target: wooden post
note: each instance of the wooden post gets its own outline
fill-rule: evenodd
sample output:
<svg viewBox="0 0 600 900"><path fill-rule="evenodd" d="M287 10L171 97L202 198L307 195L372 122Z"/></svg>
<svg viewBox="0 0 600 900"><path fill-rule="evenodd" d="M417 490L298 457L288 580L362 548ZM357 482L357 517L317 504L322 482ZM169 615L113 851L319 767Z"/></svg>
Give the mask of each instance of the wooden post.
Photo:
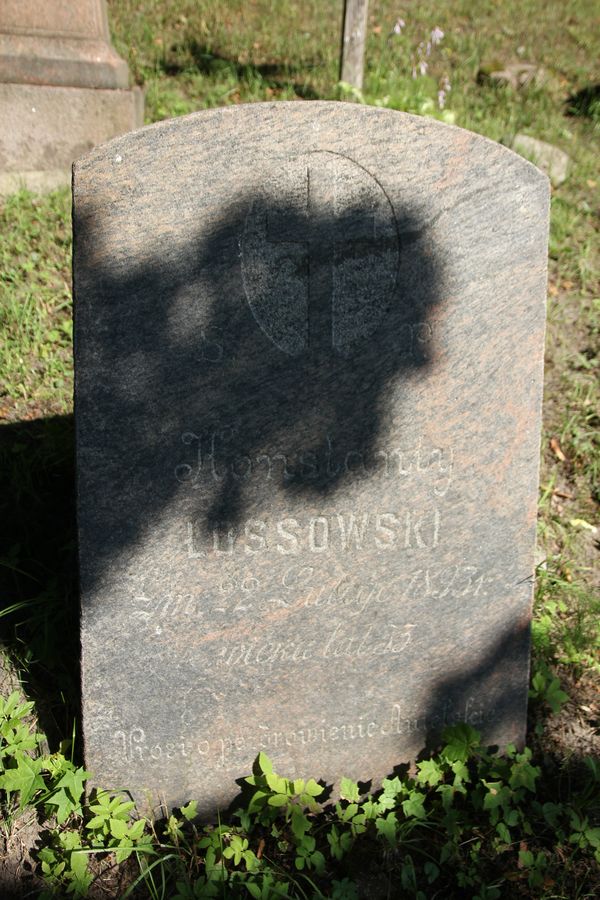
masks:
<svg viewBox="0 0 600 900"><path fill-rule="evenodd" d="M368 0L345 0L344 9L344 18L340 73L340 80L345 82L360 90L363 84L364 49L366 36L368 9Z"/></svg>

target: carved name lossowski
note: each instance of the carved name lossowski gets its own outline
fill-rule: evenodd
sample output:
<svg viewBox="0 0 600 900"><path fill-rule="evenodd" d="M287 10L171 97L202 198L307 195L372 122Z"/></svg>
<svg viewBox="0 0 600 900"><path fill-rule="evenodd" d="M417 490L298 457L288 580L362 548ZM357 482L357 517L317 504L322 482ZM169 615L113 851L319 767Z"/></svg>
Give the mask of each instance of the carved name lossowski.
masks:
<svg viewBox="0 0 600 900"><path fill-rule="evenodd" d="M114 732L113 739L123 760L128 763L136 761L151 763L174 759L187 760L194 765L200 764L219 769L248 765L259 750L271 751L284 747L292 748L315 744L327 744L374 740L402 735L426 734L432 729L438 730L457 722L465 722L477 728L495 720L497 713L495 707L488 707L475 696L471 696L459 708L446 699L439 712L430 714L416 713L399 703L393 705L391 712L383 721L377 717L366 714L357 721L315 726L302 725L292 730L276 730L264 724L258 723L258 734L250 738L241 734L219 737L207 735L180 734L173 742L157 743L139 726Z"/></svg>
<svg viewBox="0 0 600 900"><path fill-rule="evenodd" d="M433 495L444 498L452 481L454 456L452 448L424 447L420 444L410 449L399 448L374 450L358 449L339 451L330 437L326 436L324 447L320 450L300 449L294 452L261 452L250 455L237 453L229 444L239 436L238 426L231 425L205 433L184 432L181 436L182 443L195 448L193 461L178 464L174 470L176 481L198 489L203 479L220 483L231 477L238 482L253 479L287 481L299 478L304 481L335 479L341 475L363 476L377 474L382 477L396 480L400 488L407 487L426 477L431 480Z"/></svg>
<svg viewBox="0 0 600 900"><path fill-rule="evenodd" d="M316 554L336 550L348 552L370 547L386 551L395 549L414 550L428 550L437 548L440 539L441 515L437 506L424 511L408 510L397 512L336 514L306 517L288 517L275 521L252 518L240 527L214 528L206 536L201 522L187 522L187 545L189 558L232 555L236 552L252 555L273 551L284 556L293 555L306 551Z"/></svg>

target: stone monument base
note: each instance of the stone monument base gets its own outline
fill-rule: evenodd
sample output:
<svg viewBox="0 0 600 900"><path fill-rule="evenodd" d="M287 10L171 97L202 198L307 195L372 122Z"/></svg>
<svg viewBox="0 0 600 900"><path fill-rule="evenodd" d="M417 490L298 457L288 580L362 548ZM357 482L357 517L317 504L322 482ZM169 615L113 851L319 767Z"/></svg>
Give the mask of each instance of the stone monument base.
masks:
<svg viewBox="0 0 600 900"><path fill-rule="evenodd" d="M98 144L143 125L143 93L140 88L126 89L97 89L29 84L0 83L0 118L6 126L0 133L0 196L5 196L23 187L36 192L48 191L70 183L72 162Z"/></svg>

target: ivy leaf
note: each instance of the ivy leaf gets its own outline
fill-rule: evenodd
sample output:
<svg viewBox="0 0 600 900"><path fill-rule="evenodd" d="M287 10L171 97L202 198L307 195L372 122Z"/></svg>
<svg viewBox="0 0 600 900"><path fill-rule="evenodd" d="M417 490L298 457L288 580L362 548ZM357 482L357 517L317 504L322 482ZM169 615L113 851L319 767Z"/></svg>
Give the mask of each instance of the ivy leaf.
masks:
<svg viewBox="0 0 600 900"><path fill-rule="evenodd" d="M91 774L80 767L76 769L65 772L65 773L57 784L57 787L65 788L68 790L75 801L80 801L84 790L84 783Z"/></svg>
<svg viewBox="0 0 600 900"><path fill-rule="evenodd" d="M317 850L311 855L310 859L311 867L316 871L318 875L322 875L325 870L325 858L321 852Z"/></svg>
<svg viewBox="0 0 600 900"><path fill-rule="evenodd" d="M444 730L443 739L446 743L442 752L443 755L449 762L458 761L466 762L469 757L472 753L480 744L480 733L465 723L460 723Z"/></svg>
<svg viewBox="0 0 600 900"><path fill-rule="evenodd" d="M19 792L20 796L20 809L27 805L37 790L43 790L45 786L41 773L42 759L33 759L27 756L22 756L19 760L16 768L6 769L4 774L0 776L0 787L8 793Z"/></svg>
<svg viewBox="0 0 600 900"><path fill-rule="evenodd" d="M403 785L399 778L396 776L391 779L384 779L382 783L383 792L384 796L394 798L403 791Z"/></svg>
<svg viewBox="0 0 600 900"><path fill-rule="evenodd" d="M428 883L431 884L437 879L440 873L439 867L435 863L431 861L427 860L424 864L424 872L427 878Z"/></svg>
<svg viewBox="0 0 600 900"><path fill-rule="evenodd" d="M120 840L127 836L128 832L128 826L126 822L121 819L110 818L110 831L113 837Z"/></svg>
<svg viewBox="0 0 600 900"><path fill-rule="evenodd" d="M496 826L496 831L503 842L510 845L511 839L510 832L506 825L502 822L498 822Z"/></svg>
<svg viewBox="0 0 600 900"><path fill-rule="evenodd" d="M549 825L554 828L558 827L559 820L563 810L562 804L557 804L550 802L543 803L542 809L544 818Z"/></svg>
<svg viewBox="0 0 600 900"><path fill-rule="evenodd" d="M541 772L540 768L529 764L528 762L520 762L513 765L509 783L511 788L516 789L520 787L524 787L534 794L536 789L535 783Z"/></svg>
<svg viewBox="0 0 600 900"><path fill-rule="evenodd" d="M504 818L507 825L511 827L515 827L519 822L519 818L520 818L518 809L512 809L505 811Z"/></svg>
<svg viewBox="0 0 600 900"><path fill-rule="evenodd" d="M358 802L360 798L359 789L357 783L346 777L342 777L340 784L340 796L344 799L351 802Z"/></svg>
<svg viewBox="0 0 600 900"><path fill-rule="evenodd" d="M191 800L188 804L180 809L181 813L188 822L190 822L197 817L197 801Z"/></svg>
<svg viewBox="0 0 600 900"><path fill-rule="evenodd" d="M261 751L256 758L253 767L253 771L254 775L269 774L273 773L273 765L269 757Z"/></svg>
<svg viewBox="0 0 600 900"><path fill-rule="evenodd" d="M78 892L84 897L87 891L93 880L93 875L88 870L88 854L74 850L70 853L70 868L73 874L73 882L76 887Z"/></svg>
<svg viewBox="0 0 600 900"><path fill-rule="evenodd" d="M311 778L305 785L305 792L309 794L313 798L321 795L324 790L323 786L319 785L315 780Z"/></svg>
<svg viewBox="0 0 600 900"><path fill-rule="evenodd" d="M585 837L591 846L596 849L600 848L600 827L593 827L585 830L584 833Z"/></svg>
<svg viewBox="0 0 600 900"><path fill-rule="evenodd" d="M46 806L57 806L56 817L59 824L63 824L71 814L81 812L81 799L83 794L85 781L90 775L82 767L65 772L56 784L57 791L46 801Z"/></svg>
<svg viewBox="0 0 600 900"><path fill-rule="evenodd" d="M443 780L443 772L440 765L433 759L428 760L425 760L418 764L418 768L417 781L421 784L426 784L433 788Z"/></svg>
<svg viewBox="0 0 600 900"><path fill-rule="evenodd" d="M60 789L50 798L46 802L46 806L55 806L56 808L55 813L58 824L64 824L76 807L72 799L64 789Z"/></svg>
<svg viewBox="0 0 600 900"><path fill-rule="evenodd" d="M427 814L423 806L425 798L425 796L415 791L410 794L408 799L401 803L404 814L407 818L412 817L419 819L425 819Z"/></svg>
<svg viewBox="0 0 600 900"><path fill-rule="evenodd" d="M380 818L376 820L376 828L379 834L380 834L387 840L391 847L396 847L396 835L397 819L395 813L391 812L384 818Z"/></svg>
<svg viewBox="0 0 600 900"><path fill-rule="evenodd" d="M468 769L464 762L458 760L452 763L451 768L455 776L454 785L457 786L462 782L470 783L470 774Z"/></svg>
<svg viewBox="0 0 600 900"><path fill-rule="evenodd" d="M294 806L292 809L291 826L293 834L298 841L301 841L305 834L310 829L310 823L306 817L298 807Z"/></svg>
<svg viewBox="0 0 600 900"><path fill-rule="evenodd" d="M287 794L287 780L271 772L265 774L267 784L271 790L279 794Z"/></svg>
<svg viewBox="0 0 600 900"><path fill-rule="evenodd" d="M138 840L142 835L146 824L144 819L139 819L130 827L129 832L129 838L132 840Z"/></svg>
<svg viewBox="0 0 600 900"><path fill-rule="evenodd" d="M248 807L248 812L251 813L255 812L263 807L265 798L269 796L265 791L257 790L252 796L249 802Z"/></svg>
<svg viewBox="0 0 600 900"><path fill-rule="evenodd" d="M554 714L557 714L560 710L563 704L569 700L569 695L567 694L561 689L559 680L557 678L553 678L546 690L545 699Z"/></svg>

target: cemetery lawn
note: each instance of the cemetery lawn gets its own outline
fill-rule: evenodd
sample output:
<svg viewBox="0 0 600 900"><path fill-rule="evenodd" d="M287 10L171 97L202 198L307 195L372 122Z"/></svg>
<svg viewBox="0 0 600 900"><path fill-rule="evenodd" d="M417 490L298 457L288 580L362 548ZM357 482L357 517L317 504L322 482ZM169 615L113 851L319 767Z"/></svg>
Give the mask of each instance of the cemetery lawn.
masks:
<svg viewBox="0 0 600 900"><path fill-rule="evenodd" d="M27 865L43 866L56 896L70 885L74 895L167 897L176 896L280 896L287 883L290 896L351 896L356 883L361 897L591 897L600 893L600 776L598 616L600 612L600 384L600 301L598 140L600 136L600 26L596 0L528 0L397 3L371 0L363 95L336 84L342 0L307 0L303 3L242 0L108 0L114 43L145 90L147 122L218 105L269 100L347 99L436 116L510 145L516 133L525 133L562 149L571 157L567 180L553 187L549 263L547 344L539 512L539 554L534 615L531 702L528 742L533 757L509 759L506 771L492 762L469 734L451 735L445 751L412 774L413 785L375 813L362 839L364 805L351 784L334 834L330 818L309 815L306 835L316 837L315 845L291 838L281 820L279 841L272 842L270 810L259 808L225 831L194 833L192 807L167 825L128 831L127 812L101 798L94 819L80 805L83 782L78 729L78 612L73 485L72 370L70 197L67 190L39 198L24 192L0 202L0 481L2 694L6 699L18 686L36 708L0 708L0 798L5 816L0 836L0 895L24 885ZM225 869L252 873L265 853L272 852L273 892L263 871L260 892L188 885L206 876L205 859L222 880L221 852L226 844ZM450 828L434 788L453 779L467 791L460 840L443 861ZM445 35L427 58L417 48L437 25ZM284 811L292 808L288 786L273 781ZM33 715L48 744L27 738ZM46 763L27 762L36 746ZM403 817L389 818L402 795ZM400 15L405 22L400 34L390 34ZM149 873L134 887L139 872L138 859ZM83 853L91 841L105 853ZM491 74L511 67L503 80ZM264 759L259 779L270 773ZM317 852L328 857L323 872Z"/></svg>

